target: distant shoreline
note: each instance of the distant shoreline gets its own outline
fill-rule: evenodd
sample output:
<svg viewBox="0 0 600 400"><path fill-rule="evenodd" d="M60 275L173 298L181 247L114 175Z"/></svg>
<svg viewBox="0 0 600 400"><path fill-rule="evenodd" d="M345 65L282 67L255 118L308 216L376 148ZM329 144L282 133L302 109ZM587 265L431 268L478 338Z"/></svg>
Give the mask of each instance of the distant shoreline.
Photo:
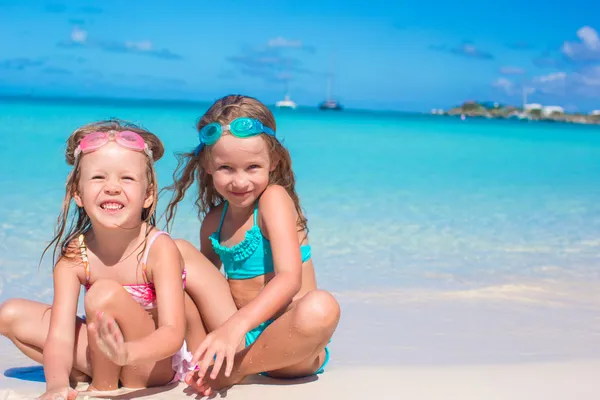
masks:
<svg viewBox="0 0 600 400"><path fill-rule="evenodd" d="M547 111L542 107L523 108L510 105L506 106L495 103L480 103L473 101L468 101L459 106L450 109L446 111L442 109L435 109L431 110L431 115L446 116L459 116L464 119L468 118L507 119L553 122L592 125L600 125L600 113L595 114L569 113L563 111L563 109Z"/></svg>
<svg viewBox="0 0 600 400"><path fill-rule="evenodd" d="M448 110L434 109L429 112L425 111L413 111L382 109L347 108L341 113L327 113L310 106L300 106L295 110L279 109L273 104L266 104L276 114L311 114L323 116L330 118L344 118L353 116L368 115L393 118L402 117L416 118L444 116L459 117L463 115L467 118L515 121L563 122L584 125L600 125L600 115L596 116L581 114L563 114L548 117L520 114L525 118L520 118L517 113L523 113L522 109L512 106L492 108L486 108L479 103L467 102L462 105ZM179 107L187 109L194 109L201 112L209 107L214 100L160 99L152 98L116 97L94 97L56 96L9 94L0 94L0 102L16 102L46 104L60 104L82 106L115 106L167 108ZM578 118L582 121L572 120ZM589 122L586 118L592 118Z"/></svg>

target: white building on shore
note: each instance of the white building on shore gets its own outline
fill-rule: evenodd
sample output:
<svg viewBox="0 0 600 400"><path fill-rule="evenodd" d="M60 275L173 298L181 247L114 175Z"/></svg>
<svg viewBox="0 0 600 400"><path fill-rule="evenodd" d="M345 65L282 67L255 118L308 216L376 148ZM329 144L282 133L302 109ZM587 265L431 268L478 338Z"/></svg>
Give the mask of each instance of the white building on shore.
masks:
<svg viewBox="0 0 600 400"><path fill-rule="evenodd" d="M544 107L541 104L537 103L532 103L528 104L525 104L524 107L524 111L531 111L536 110L540 110Z"/></svg>
<svg viewBox="0 0 600 400"><path fill-rule="evenodd" d="M560 114L564 114L564 108L559 106L544 106L542 109L542 115L547 116L549 116L555 113Z"/></svg>

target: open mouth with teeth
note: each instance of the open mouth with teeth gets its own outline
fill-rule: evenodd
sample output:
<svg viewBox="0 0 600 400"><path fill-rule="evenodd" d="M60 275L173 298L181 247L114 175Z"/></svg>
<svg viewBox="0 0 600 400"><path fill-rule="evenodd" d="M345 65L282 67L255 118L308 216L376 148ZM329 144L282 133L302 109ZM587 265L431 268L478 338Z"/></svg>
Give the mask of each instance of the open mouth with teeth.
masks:
<svg viewBox="0 0 600 400"><path fill-rule="evenodd" d="M122 203L113 201L109 201L101 203L100 207L105 211L109 213L115 213L119 211L125 207Z"/></svg>

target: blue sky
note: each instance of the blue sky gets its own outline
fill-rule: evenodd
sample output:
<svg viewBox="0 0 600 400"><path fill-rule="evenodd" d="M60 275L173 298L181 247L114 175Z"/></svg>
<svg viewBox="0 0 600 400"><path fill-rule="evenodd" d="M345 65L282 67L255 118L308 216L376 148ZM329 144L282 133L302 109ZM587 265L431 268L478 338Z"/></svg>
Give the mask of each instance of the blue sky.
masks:
<svg viewBox="0 0 600 400"><path fill-rule="evenodd" d="M340 1L323 0L287 1L282 0L170 1L145 0L65 1L0 0L0 94L14 94L202 100L211 100L229 93L248 93L270 104L283 97L287 90L300 105L315 106L326 97L328 71L334 70L333 93L346 107L424 111L434 108L447 108L470 99L520 104L524 87L531 102L562 106L570 110L587 111L600 108L600 1L576 1L554 5L546 1L505 1L501 3L474 1L453 2L432 0L417 6L417 2L380 0Z"/></svg>

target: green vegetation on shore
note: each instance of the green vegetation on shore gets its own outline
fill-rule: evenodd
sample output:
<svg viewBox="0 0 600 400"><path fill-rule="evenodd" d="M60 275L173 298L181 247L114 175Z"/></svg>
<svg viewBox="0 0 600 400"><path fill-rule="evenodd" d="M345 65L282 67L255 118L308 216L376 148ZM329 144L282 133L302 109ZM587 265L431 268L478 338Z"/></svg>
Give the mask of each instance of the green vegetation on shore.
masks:
<svg viewBox="0 0 600 400"><path fill-rule="evenodd" d="M432 114L452 116L478 117L487 118L499 118L506 119L510 118L519 119L549 121L588 124L600 124L600 113L591 114L575 113L567 113L560 109L556 110L551 108L537 107L529 107L525 108L508 105L504 105L496 103L468 101L461 105L447 110L432 110Z"/></svg>

